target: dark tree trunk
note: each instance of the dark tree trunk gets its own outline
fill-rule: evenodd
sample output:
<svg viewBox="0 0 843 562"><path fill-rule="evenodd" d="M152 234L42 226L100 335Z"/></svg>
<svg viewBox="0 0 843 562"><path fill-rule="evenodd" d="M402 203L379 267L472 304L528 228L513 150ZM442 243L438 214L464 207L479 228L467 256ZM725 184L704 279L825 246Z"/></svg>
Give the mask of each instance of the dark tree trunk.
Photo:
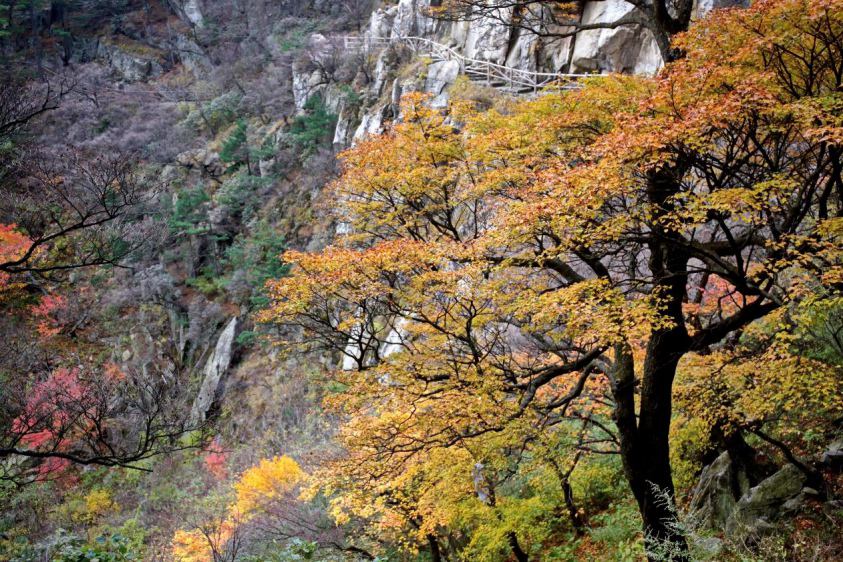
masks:
<svg viewBox="0 0 843 562"><path fill-rule="evenodd" d="M669 455L669 437L671 406L670 393L683 338L669 330L664 333L654 334L650 344L641 387L641 413L637 422L634 410L634 382L631 357L628 350L624 352L627 357L621 357L614 393L617 404L615 420L619 430L620 446L625 475L638 505L642 520L648 551L671 551L669 559L677 561L687 560L687 543L677 524L674 508L674 492Z"/></svg>
<svg viewBox="0 0 843 562"><path fill-rule="evenodd" d="M520 546L517 536L514 532L509 532L507 536L514 555L518 562L529 562L529 559L527 555Z"/></svg>
<svg viewBox="0 0 843 562"><path fill-rule="evenodd" d="M683 327L669 329L653 335L648 346L641 391L641 407L638 430L640 459L635 476L635 485L641 489L639 505L644 525L645 539L649 550L657 550L660 546L668 546L673 553L671 560L687 560L687 545L683 535L676 525L675 503L669 452L669 433L672 409L671 392L678 362L687 347L687 336Z"/></svg>
<svg viewBox="0 0 843 562"><path fill-rule="evenodd" d="M434 535L430 534L427 537L432 562L442 562L442 557L439 545L437 538Z"/></svg>
<svg viewBox="0 0 843 562"><path fill-rule="evenodd" d="M648 343L640 388L640 410L637 417L635 410L635 388L637 384L631 350L621 345L616 350L616 368L613 392L616 403L615 414L624 471L641 513L648 552L660 552L670 560L679 561L688 560L687 542L677 524L674 502L674 493L669 454L669 433L672 410L672 387L679 361L690 348L690 340L683 320L682 307L686 292L688 256L681 244L672 243L677 234L662 226L659 217L671 211L671 198L681 189L677 177L681 176L681 167L657 170L648 177L648 199L654 218L648 248L654 295L658 296L662 304L661 313L671 325L655 330Z"/></svg>
<svg viewBox="0 0 843 562"><path fill-rule="evenodd" d="M572 486L568 480L564 480L562 484L562 488L564 500L571 524L574 530L576 536L582 536L585 531L585 524L576 506L574 499Z"/></svg>

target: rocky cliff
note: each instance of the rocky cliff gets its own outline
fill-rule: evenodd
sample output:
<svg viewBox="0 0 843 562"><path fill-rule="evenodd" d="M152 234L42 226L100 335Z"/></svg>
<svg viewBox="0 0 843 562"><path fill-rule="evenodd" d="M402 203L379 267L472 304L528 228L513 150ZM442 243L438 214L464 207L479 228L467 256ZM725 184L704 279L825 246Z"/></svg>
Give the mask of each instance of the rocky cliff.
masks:
<svg viewBox="0 0 843 562"><path fill-rule="evenodd" d="M615 72L651 75L656 74L665 62L652 33L640 25L623 25L613 28L583 30L572 34L574 28L555 25L553 15L548 13L546 22L539 22L548 34L540 36L531 32L528 25L518 25L511 7L467 17L464 21L450 21L430 17L430 0L401 0L397 3L380 7L373 12L361 36L368 55L374 59L372 76L360 87L364 99L363 108L348 108L321 68L314 70L305 66L294 67L294 93L300 109L308 97L317 93L323 95L340 116L334 140L339 148L367 135L383 132L384 122L395 117L399 96L409 91L425 91L434 96L434 104L443 105L447 102L447 92L462 71L457 61L431 61L415 73L398 75L400 66L408 64L408 56L402 56L399 38L420 37L444 45L467 59L488 62L524 71L582 74ZM623 0L582 1L578 20L585 25L614 23L631 14L637 8ZM713 9L741 4L743 0L698 0L692 12L695 20ZM311 37L311 47L316 56L330 56L332 38L319 35Z"/></svg>

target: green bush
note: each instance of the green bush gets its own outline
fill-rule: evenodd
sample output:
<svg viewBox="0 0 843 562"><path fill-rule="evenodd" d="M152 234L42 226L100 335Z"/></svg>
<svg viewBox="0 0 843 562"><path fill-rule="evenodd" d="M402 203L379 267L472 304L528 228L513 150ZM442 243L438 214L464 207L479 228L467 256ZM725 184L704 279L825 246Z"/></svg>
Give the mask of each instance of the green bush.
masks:
<svg viewBox="0 0 843 562"><path fill-rule="evenodd" d="M208 221L206 205L211 199L201 186L197 187L179 190L176 195L175 201L169 221L169 229L175 234L200 234L208 232L210 228Z"/></svg>
<svg viewBox="0 0 843 562"><path fill-rule="evenodd" d="M298 50L306 46L308 38L316 31L316 27L312 22L304 21L288 27L280 34L276 38L279 49L283 52L288 52Z"/></svg>
<svg viewBox="0 0 843 562"><path fill-rule="evenodd" d="M225 281L205 271L199 276L187 279L185 282L188 286L193 287L207 297L211 298L217 295L221 292Z"/></svg>
<svg viewBox="0 0 843 562"><path fill-rule="evenodd" d="M142 559L140 554L134 550L129 539L119 534L109 535L102 535L91 541L85 541L73 535L62 533L59 537L57 546L51 556L51 562L128 562Z"/></svg>
<svg viewBox="0 0 843 562"><path fill-rule="evenodd" d="M253 176L248 174L245 170L237 173L226 179L215 195L216 203L225 208L227 214L238 220L245 222L250 220L258 209L260 204L259 191L272 183L273 178Z"/></svg>
<svg viewBox="0 0 843 562"><path fill-rule="evenodd" d="M209 101L193 108L182 122L183 126L195 131L206 130L215 135L235 121L242 96L237 92L228 92Z"/></svg>
<svg viewBox="0 0 843 562"><path fill-rule="evenodd" d="M220 160L229 165L228 171L235 170L244 164L249 166L249 157L247 137L247 123L243 118L237 120L234 130L231 133L223 142L220 151Z"/></svg>
<svg viewBox="0 0 843 562"><path fill-rule="evenodd" d="M283 262L280 257L286 246L284 238L271 227L266 220L261 220L254 229L250 237L240 238L227 250L224 265L234 271L241 271L250 287L256 290L256 294L252 298L252 305L259 307L265 305L267 300L263 293L263 287L267 280L285 276L289 270L289 265Z"/></svg>
<svg viewBox="0 0 843 562"><path fill-rule="evenodd" d="M306 102L304 108L305 113L294 118L289 131L290 142L300 153L304 157L310 155L321 145L328 141L333 133L336 124L337 116L328 111L321 96L316 95L309 98Z"/></svg>

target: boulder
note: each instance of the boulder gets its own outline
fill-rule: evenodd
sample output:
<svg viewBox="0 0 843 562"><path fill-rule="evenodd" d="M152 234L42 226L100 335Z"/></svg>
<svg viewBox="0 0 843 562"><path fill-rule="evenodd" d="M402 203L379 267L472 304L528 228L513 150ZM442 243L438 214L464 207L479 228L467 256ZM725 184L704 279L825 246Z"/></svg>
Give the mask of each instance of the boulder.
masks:
<svg viewBox="0 0 843 562"><path fill-rule="evenodd" d="M821 462L828 467L835 469L839 469L843 468L843 438L839 438L832 442L823 454L821 458Z"/></svg>
<svg viewBox="0 0 843 562"><path fill-rule="evenodd" d="M198 149L192 149L179 153L176 157L176 162L182 166L190 168L198 166L202 164L207 154L207 150L196 148Z"/></svg>
<svg viewBox="0 0 843 562"><path fill-rule="evenodd" d="M693 493L693 499L690 505L689 513L694 523L708 529L723 529L735 510L739 499L751 488L745 470L734 462L728 452L723 452L713 463L703 469L698 483Z"/></svg>
<svg viewBox="0 0 843 562"><path fill-rule="evenodd" d="M723 554L724 546L724 541L716 537L691 537L689 540L694 560L720 560Z"/></svg>
<svg viewBox="0 0 843 562"><path fill-rule="evenodd" d="M125 50L116 44L101 42L98 47L97 56L107 61L111 68L115 70L122 80L126 82L137 82L159 76L165 71L156 57Z"/></svg>
<svg viewBox="0 0 843 562"><path fill-rule="evenodd" d="M425 91L433 95L434 99L430 102L432 107L440 108L447 106L448 100L447 87L453 84L460 72L460 63L455 60L434 62L427 67L427 75L425 83Z"/></svg>
<svg viewBox="0 0 843 562"><path fill-rule="evenodd" d="M804 498L800 498L806 479L805 474L793 464L788 464L778 471L758 484L741 497L735 506L735 510L726 527L728 533L734 535L750 534L757 535L772 529L772 523L781 516L792 512L800 507Z"/></svg>

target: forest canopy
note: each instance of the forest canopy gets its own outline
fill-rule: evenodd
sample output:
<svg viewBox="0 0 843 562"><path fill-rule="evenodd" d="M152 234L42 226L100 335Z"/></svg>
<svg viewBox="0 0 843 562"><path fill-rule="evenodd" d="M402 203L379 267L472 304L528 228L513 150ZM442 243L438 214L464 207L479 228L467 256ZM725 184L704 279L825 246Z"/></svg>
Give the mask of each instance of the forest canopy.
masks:
<svg viewBox="0 0 843 562"><path fill-rule="evenodd" d="M580 88L517 104L507 111L477 111L470 102L453 102L447 112L432 109L423 94L404 97L401 122L343 154L344 173L334 186L340 219L351 233L321 253L286 253L294 274L271 284L272 305L263 320L302 328L304 345L328 347L343 357L343 368L334 374L345 390L329 400L345 418L340 435L348 454L321 472L341 516L366 516L424 541L463 524L465 504L499 519L515 556L537 538L526 523L507 520L512 503L531 510L512 488L545 474L557 474L555 501L569 500L569 467L585 455L617 454L643 520L650 557L687 558L687 541L676 517L670 430L699 415L704 437L732 448L754 434L789 458L808 446L787 428L817 426L840 417L840 363L809 352L814 343L797 320L814 309L838 310L841 275L841 99L843 7L839 2L756 1L750 9L719 11L674 41L684 55L653 79L615 76L590 79ZM818 489L825 490L819 471L798 463ZM572 526L581 524L570 502ZM537 491L533 501L550 501Z"/></svg>

